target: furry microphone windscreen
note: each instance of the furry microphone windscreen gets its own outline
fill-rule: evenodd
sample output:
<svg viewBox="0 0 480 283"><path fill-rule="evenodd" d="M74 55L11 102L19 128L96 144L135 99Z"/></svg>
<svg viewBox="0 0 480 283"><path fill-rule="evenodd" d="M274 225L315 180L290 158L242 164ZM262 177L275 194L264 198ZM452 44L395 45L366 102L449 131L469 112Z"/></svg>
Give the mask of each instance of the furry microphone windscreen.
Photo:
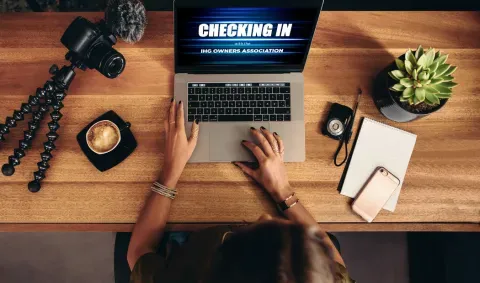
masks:
<svg viewBox="0 0 480 283"><path fill-rule="evenodd" d="M144 33L145 28L147 24L146 11L142 3L138 0L109 0L105 13L105 19L107 26L113 34L119 37L123 40L129 43L135 43L141 39Z"/></svg>

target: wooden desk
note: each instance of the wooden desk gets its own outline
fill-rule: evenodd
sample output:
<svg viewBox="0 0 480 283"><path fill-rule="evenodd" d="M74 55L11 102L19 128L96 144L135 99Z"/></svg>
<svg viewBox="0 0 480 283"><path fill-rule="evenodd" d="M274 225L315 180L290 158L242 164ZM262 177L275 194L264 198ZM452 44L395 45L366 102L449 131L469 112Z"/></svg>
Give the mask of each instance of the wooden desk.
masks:
<svg viewBox="0 0 480 283"><path fill-rule="evenodd" d="M480 12L323 12L320 19L305 70L305 110L307 162L287 165L290 178L301 200L318 221L331 230L480 230L480 37ZM12 177L0 177L0 230L130 230L154 180L161 172L163 140L163 121L167 105L173 93L173 21L171 12L153 12L148 14L149 24L143 40L135 46L121 43L116 47L127 58L127 68L119 78L110 81L95 71L79 72L65 100L57 147L41 192L34 194L28 192L26 186L36 168L46 131L45 121L31 149ZM353 106L357 86L363 87L365 95L360 104L358 117L369 117L417 134L418 138L395 214L383 210L372 225L366 224L350 211L349 199L338 194L337 187L343 169L333 166L332 157L338 143L320 135L319 128L331 101ZM0 118L10 115L49 77L48 70L52 63L64 64L63 57L66 51L59 40L69 23L79 14L91 19L102 17L100 13L32 13L28 14L0 14ZM459 85L455 90L453 97L441 111L418 121L403 124L387 121L376 109L370 97L371 82L378 72L408 48L414 48L419 44L432 46L450 54L449 61L458 67L455 77ZM232 164L197 164L187 166L178 185L180 193L173 206L170 218L172 228L198 227L197 223L238 223L255 220L264 211L275 212L271 201ZM124 162L110 171L99 173L89 162L80 150L74 137L91 120L112 108L131 124L139 144L137 150ZM1 164L11 154L26 125L23 121L0 147Z"/></svg>

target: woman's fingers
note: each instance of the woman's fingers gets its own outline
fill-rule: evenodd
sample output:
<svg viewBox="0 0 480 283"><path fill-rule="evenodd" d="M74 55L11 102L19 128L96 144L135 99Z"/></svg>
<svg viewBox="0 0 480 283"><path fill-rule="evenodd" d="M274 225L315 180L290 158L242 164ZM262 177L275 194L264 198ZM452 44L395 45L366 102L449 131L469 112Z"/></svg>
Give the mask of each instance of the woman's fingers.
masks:
<svg viewBox="0 0 480 283"><path fill-rule="evenodd" d="M176 105L175 100L176 99L172 98L169 111L168 120L169 126L169 130L171 130L175 129L176 117Z"/></svg>
<svg viewBox="0 0 480 283"><path fill-rule="evenodd" d="M239 167L242 171L248 175L253 178L255 178L255 170L254 170L241 162L234 162L235 165Z"/></svg>
<svg viewBox="0 0 480 283"><path fill-rule="evenodd" d="M188 142L192 152L196 146L198 140L199 132L199 122L200 121L196 120L195 121L192 125L190 137L189 136Z"/></svg>
<svg viewBox="0 0 480 283"><path fill-rule="evenodd" d="M263 127L261 127L261 131L269 143L275 155L280 153L279 148L278 142L270 131Z"/></svg>
<svg viewBox="0 0 480 283"><path fill-rule="evenodd" d="M184 104L181 100L178 104L178 106L176 112L176 128L178 132L185 132L184 119Z"/></svg>
<svg viewBox="0 0 480 283"><path fill-rule="evenodd" d="M253 134L257 140L260 144L262 148L262 149L266 156L272 156L274 153L270 144L262 133L253 127L251 127L251 130Z"/></svg>
<svg viewBox="0 0 480 283"><path fill-rule="evenodd" d="M283 141L279 135L275 132L274 131L274 136L278 144L280 154L283 159L285 149Z"/></svg>
<svg viewBox="0 0 480 283"><path fill-rule="evenodd" d="M267 158L264 152L255 144L249 141L243 140L242 143L245 146L252 152L259 162Z"/></svg>

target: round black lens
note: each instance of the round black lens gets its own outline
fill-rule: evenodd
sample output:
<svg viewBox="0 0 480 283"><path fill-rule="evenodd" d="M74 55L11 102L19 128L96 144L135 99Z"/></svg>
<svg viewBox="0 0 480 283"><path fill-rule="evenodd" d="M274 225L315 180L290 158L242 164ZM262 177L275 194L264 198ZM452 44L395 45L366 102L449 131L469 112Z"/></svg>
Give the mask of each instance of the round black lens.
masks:
<svg viewBox="0 0 480 283"><path fill-rule="evenodd" d="M110 46L106 44L99 44L92 49L89 60L86 64L91 68L95 68L101 73L108 78L115 78L122 73L125 67L126 61L123 55Z"/></svg>
<svg viewBox="0 0 480 283"><path fill-rule="evenodd" d="M109 66L106 67L108 71L109 74L120 74L122 71L124 67L124 63L123 58L117 57L118 58L114 58L109 65Z"/></svg>
<svg viewBox="0 0 480 283"><path fill-rule="evenodd" d="M122 55L112 48L110 53L105 54L105 55L99 67L99 71L104 75L109 78L115 78L122 73L125 67L125 63L126 63L125 59Z"/></svg>

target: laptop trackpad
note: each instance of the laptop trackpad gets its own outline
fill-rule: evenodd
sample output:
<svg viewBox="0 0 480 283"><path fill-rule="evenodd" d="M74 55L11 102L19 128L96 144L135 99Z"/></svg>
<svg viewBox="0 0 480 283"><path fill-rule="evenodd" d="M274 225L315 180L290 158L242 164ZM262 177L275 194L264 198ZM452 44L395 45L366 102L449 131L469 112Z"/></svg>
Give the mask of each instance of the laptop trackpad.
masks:
<svg viewBox="0 0 480 283"><path fill-rule="evenodd" d="M241 161L254 161L255 159L248 149L241 144L242 139L257 142L251 134L250 126L258 129L262 126L268 129L270 128L269 122L242 122L240 123L218 123L211 126L209 139L210 159L212 161L222 162Z"/></svg>

